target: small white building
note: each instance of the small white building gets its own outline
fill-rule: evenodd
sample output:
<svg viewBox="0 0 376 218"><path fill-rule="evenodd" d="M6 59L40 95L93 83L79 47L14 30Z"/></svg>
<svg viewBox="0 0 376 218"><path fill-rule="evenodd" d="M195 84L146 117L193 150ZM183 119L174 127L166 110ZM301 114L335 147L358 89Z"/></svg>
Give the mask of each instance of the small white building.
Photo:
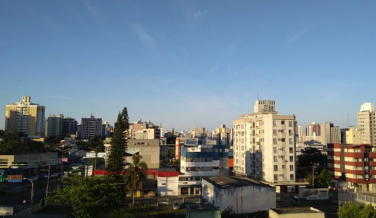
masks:
<svg viewBox="0 0 376 218"><path fill-rule="evenodd" d="M159 170L158 168L157 188L157 195L160 196L177 196L178 194L179 173L175 168L160 168Z"/></svg>
<svg viewBox="0 0 376 218"><path fill-rule="evenodd" d="M220 175L219 176L204 178L202 180L202 198L210 203L211 203L222 211L229 207L233 207L231 208L238 214L249 213L260 211L266 211L270 208L276 208L276 195L275 188L262 184L258 184L245 179Z"/></svg>

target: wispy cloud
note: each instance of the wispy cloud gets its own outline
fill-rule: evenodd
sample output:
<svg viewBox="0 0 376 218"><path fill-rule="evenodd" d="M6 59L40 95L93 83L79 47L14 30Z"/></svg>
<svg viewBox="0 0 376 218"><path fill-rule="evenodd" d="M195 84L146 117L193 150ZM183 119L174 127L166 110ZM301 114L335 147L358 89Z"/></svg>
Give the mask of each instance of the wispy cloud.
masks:
<svg viewBox="0 0 376 218"><path fill-rule="evenodd" d="M193 15L194 19L198 20L202 19L208 14L208 10L206 9L204 10L200 10L193 13Z"/></svg>
<svg viewBox="0 0 376 218"><path fill-rule="evenodd" d="M296 41L302 37L302 36L306 34L307 30L307 28L305 28L298 33L292 37L286 42L288 43L292 43Z"/></svg>
<svg viewBox="0 0 376 218"><path fill-rule="evenodd" d="M45 95L42 97L47 98L63 99L72 99L72 98L68 96L56 95Z"/></svg>
<svg viewBox="0 0 376 218"><path fill-rule="evenodd" d="M155 41L152 36L148 33L144 27L137 23L132 22L128 22L134 32L141 43L149 49L154 50L155 48Z"/></svg>

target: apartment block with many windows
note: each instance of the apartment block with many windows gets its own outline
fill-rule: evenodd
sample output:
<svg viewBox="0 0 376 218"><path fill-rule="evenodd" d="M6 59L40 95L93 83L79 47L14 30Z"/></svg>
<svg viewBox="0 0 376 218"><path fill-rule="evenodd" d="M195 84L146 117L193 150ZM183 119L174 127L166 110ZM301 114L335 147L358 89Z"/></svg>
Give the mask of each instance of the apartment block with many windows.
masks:
<svg viewBox="0 0 376 218"><path fill-rule="evenodd" d="M344 180L347 182L347 186L356 190L357 191L362 191L371 190L376 191L376 153L373 147L367 144L342 144L337 143L333 144L328 144L328 169L336 180Z"/></svg>
<svg viewBox="0 0 376 218"><path fill-rule="evenodd" d="M296 123L294 115L278 115L275 102L270 100L256 100L254 113L243 115L238 119L233 121L234 135L234 144L233 148L234 162L234 171L236 175L244 175L253 178L271 183L295 182L296 154L295 146L296 144L295 129Z"/></svg>

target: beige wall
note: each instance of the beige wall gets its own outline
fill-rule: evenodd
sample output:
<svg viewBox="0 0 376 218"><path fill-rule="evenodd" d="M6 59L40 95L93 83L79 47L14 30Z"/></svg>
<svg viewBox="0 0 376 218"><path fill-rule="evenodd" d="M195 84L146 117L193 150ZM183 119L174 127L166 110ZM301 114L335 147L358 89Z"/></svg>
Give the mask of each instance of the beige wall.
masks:
<svg viewBox="0 0 376 218"><path fill-rule="evenodd" d="M362 144L362 132L357 130L352 126L348 128L350 129L346 131L346 143L349 144Z"/></svg>
<svg viewBox="0 0 376 218"><path fill-rule="evenodd" d="M152 169L159 168L160 154L160 140L158 139L129 139L128 142L128 148L135 148L139 149L139 153L142 157L141 161L143 161L147 163L149 169ZM132 158L130 157L126 157L126 162L132 162Z"/></svg>

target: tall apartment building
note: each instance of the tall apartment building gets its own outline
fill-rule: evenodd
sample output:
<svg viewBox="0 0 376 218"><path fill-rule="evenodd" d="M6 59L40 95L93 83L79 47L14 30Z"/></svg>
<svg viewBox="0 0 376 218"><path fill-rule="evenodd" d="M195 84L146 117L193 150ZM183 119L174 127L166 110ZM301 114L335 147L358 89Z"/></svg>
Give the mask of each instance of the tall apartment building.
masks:
<svg viewBox="0 0 376 218"><path fill-rule="evenodd" d="M328 144L328 168L329 172L333 175L334 179L339 180L344 180L347 182L347 186L356 189L356 191L362 191L371 190L371 188L374 193L376 190L376 160L376 152L372 151L372 146L364 144L353 145L347 144L342 144L337 143L333 144Z"/></svg>
<svg viewBox="0 0 376 218"><path fill-rule="evenodd" d="M334 124L329 122L324 122L326 123L321 124L320 128L321 138L321 144L326 145L332 143L340 143L341 140L339 126L334 126Z"/></svg>
<svg viewBox="0 0 376 218"><path fill-rule="evenodd" d="M92 115L91 114L90 118L82 118L81 127L81 135L80 135L82 139L90 139L94 137L96 135L101 135L102 133L102 118L96 118Z"/></svg>
<svg viewBox="0 0 376 218"><path fill-rule="evenodd" d="M362 132L362 135L363 139L362 143L366 144L370 144L372 146L376 146L376 114L375 116L376 110L373 103L369 102L365 102L365 103L361 105L360 112L357 113L357 120L358 130Z"/></svg>
<svg viewBox="0 0 376 218"><path fill-rule="evenodd" d="M296 143L295 130L296 123L294 115L278 115L276 108L276 102L271 100L257 100L254 107L254 113L243 115L238 119L233 121L234 129L234 144L233 148L234 158L234 168L235 174L243 175L272 183L285 182L295 182L296 154L295 147Z"/></svg>
<svg viewBox="0 0 376 218"><path fill-rule="evenodd" d="M44 137L45 125L45 106L37 104L31 102L30 96L23 96L21 102L17 102L13 104L6 105L6 109L5 132L10 133L17 132L26 135L30 137Z"/></svg>
<svg viewBox="0 0 376 218"><path fill-rule="evenodd" d="M341 143L344 144L362 144L363 139L362 134L362 132L356 129L352 126L350 126L345 132L345 143Z"/></svg>
<svg viewBox="0 0 376 218"><path fill-rule="evenodd" d="M231 148L229 147L232 146L233 142L233 129L231 128L226 128L226 127L223 123L221 126L214 131L212 133L210 138L217 141L217 145L223 145L227 147L227 148ZM209 135L207 135L207 138L209 138Z"/></svg>
<svg viewBox="0 0 376 218"><path fill-rule="evenodd" d="M62 114L52 115L52 114L47 118L46 125L46 130L45 132L47 137L50 136L62 136L63 134L63 127L64 117Z"/></svg>
<svg viewBox="0 0 376 218"><path fill-rule="evenodd" d="M148 120L146 122L142 122L140 118L138 121L129 125L128 136L129 139L159 139L161 136L161 132L163 132L161 124L160 126L155 125Z"/></svg>
<svg viewBox="0 0 376 218"><path fill-rule="evenodd" d="M63 134L64 136L68 136L75 135L77 131L77 122L74 118L66 117L65 119L64 117L63 124Z"/></svg>
<svg viewBox="0 0 376 218"><path fill-rule="evenodd" d="M306 125L306 136L319 136L321 135L321 131L320 126L318 123L314 122L310 123L312 124Z"/></svg>

